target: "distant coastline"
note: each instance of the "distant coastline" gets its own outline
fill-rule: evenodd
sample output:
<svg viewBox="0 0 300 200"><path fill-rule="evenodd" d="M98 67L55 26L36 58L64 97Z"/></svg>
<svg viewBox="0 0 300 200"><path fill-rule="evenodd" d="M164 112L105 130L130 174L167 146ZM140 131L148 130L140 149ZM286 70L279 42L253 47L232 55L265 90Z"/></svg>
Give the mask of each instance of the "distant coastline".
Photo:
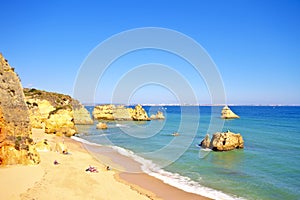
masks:
<svg viewBox="0 0 300 200"><path fill-rule="evenodd" d="M146 103L146 104L141 103L140 105L145 106L213 106L211 107L215 106L217 107L226 105L231 106L268 106L272 107L289 106L300 106L300 104L170 104L166 103L156 104L150 104ZM111 104L113 103L83 103L84 106L91 106L102 105ZM134 106L138 104L128 104L116 103L116 104L112 104L114 105Z"/></svg>

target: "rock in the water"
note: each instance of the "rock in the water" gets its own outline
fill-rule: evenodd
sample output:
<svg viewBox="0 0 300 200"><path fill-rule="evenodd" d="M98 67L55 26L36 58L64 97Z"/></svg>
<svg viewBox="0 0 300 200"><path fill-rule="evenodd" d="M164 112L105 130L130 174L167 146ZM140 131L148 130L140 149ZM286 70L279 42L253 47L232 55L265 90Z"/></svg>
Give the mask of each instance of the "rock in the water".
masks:
<svg viewBox="0 0 300 200"><path fill-rule="evenodd" d="M209 140L209 136L207 134L204 140L203 139L200 145L204 148L209 148L215 151L226 151L236 149L244 148L244 142L242 137L239 133L237 134L236 134L229 131L225 132L220 132L214 133L212 138L210 142Z"/></svg>
<svg viewBox="0 0 300 200"><path fill-rule="evenodd" d="M99 122L96 126L97 129L107 129L108 128L106 123Z"/></svg>
<svg viewBox="0 0 300 200"><path fill-rule="evenodd" d="M13 68L11 68L7 61L0 52L0 165L27 164L37 164L40 162L40 158L35 148L33 141L31 137L31 127L30 123L29 112L24 100L24 96L22 87L20 81Z"/></svg>
<svg viewBox="0 0 300 200"><path fill-rule="evenodd" d="M228 106L224 106L221 112L221 118L224 119L233 119L238 118L240 117L233 112L231 110Z"/></svg>
<svg viewBox="0 0 300 200"><path fill-rule="evenodd" d="M134 109L130 108L127 108L123 106L117 106L109 104L110 105L103 105L95 106L94 110L93 111L93 115L94 119L101 120L125 120L146 121L150 120L146 112L142 106L141 105L137 105Z"/></svg>
<svg viewBox="0 0 300 200"><path fill-rule="evenodd" d="M235 149L244 148L244 142L242 137L239 133L237 134L236 134L229 131L226 132L213 134L212 141L211 139L210 147L212 150L219 151L226 151Z"/></svg>
<svg viewBox="0 0 300 200"><path fill-rule="evenodd" d="M210 138L208 133L202 141L201 140L200 146L203 148L209 148L210 146L210 141L211 143Z"/></svg>
<svg viewBox="0 0 300 200"><path fill-rule="evenodd" d="M150 120L146 112L143 107L139 104L133 109L129 111L131 111L131 116L133 120L138 121L148 121Z"/></svg>
<svg viewBox="0 0 300 200"><path fill-rule="evenodd" d="M154 115L153 113L150 117L150 119L153 120L164 120L165 118L165 117L161 111L156 111L158 112Z"/></svg>
<svg viewBox="0 0 300 200"><path fill-rule="evenodd" d="M111 105L112 104L108 105L103 105L95 106L93 112L92 112L94 119L101 120L114 120L113 112L115 109L115 105Z"/></svg>
<svg viewBox="0 0 300 200"><path fill-rule="evenodd" d="M130 109L127 108L123 106L118 106L114 108L113 111L113 116L114 120L124 120L128 121L132 120L131 114L130 113Z"/></svg>

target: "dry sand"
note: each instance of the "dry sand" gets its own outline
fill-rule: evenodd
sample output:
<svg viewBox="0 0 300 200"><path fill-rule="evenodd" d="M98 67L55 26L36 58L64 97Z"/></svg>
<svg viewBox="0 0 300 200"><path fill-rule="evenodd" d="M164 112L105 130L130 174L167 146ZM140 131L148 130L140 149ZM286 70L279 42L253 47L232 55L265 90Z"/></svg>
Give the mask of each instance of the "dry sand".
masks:
<svg viewBox="0 0 300 200"><path fill-rule="evenodd" d="M54 149L56 142L64 142L68 148L70 154L66 155L52 151L40 152L41 160L41 164L34 166L9 166L0 168L0 184L1 190L0 195L0 199L6 199L11 200L20 199L24 200L64 199L70 199L74 200L79 199L112 199L116 200L127 199L196 199L207 199L207 198L185 192L171 186L165 184L159 180L142 173L140 174L121 173L114 169L107 171L104 162L99 161L99 158L96 158L87 151L80 142L77 142L69 138L60 137L45 134L43 130L33 129L33 140L38 141L46 138ZM93 173L84 171L91 165L98 169L99 173ZM113 161L114 159L108 155L103 155L100 159ZM57 160L60 164L54 166L54 160Z"/></svg>

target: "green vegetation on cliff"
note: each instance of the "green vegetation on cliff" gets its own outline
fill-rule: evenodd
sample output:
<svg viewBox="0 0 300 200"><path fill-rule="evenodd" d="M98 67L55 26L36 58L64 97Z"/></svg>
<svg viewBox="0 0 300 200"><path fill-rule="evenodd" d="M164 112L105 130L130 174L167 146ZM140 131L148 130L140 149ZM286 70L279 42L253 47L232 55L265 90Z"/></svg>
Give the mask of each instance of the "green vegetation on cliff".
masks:
<svg viewBox="0 0 300 200"><path fill-rule="evenodd" d="M72 98L71 96L63 94L52 92L51 92L40 90L33 88L24 88L23 90L26 98L35 99L46 100L50 102L52 106L58 109L63 107L66 108L70 106L71 109L78 109L82 107L82 106L79 101Z"/></svg>

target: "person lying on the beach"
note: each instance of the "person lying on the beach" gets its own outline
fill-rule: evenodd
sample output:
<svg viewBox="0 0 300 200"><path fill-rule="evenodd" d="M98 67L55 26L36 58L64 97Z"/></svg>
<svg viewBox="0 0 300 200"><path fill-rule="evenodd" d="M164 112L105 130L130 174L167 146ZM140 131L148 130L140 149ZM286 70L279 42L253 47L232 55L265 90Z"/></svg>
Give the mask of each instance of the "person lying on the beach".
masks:
<svg viewBox="0 0 300 200"><path fill-rule="evenodd" d="M97 172L98 174L98 170L94 167L92 166L88 166L90 167L85 170L86 171L93 172Z"/></svg>

